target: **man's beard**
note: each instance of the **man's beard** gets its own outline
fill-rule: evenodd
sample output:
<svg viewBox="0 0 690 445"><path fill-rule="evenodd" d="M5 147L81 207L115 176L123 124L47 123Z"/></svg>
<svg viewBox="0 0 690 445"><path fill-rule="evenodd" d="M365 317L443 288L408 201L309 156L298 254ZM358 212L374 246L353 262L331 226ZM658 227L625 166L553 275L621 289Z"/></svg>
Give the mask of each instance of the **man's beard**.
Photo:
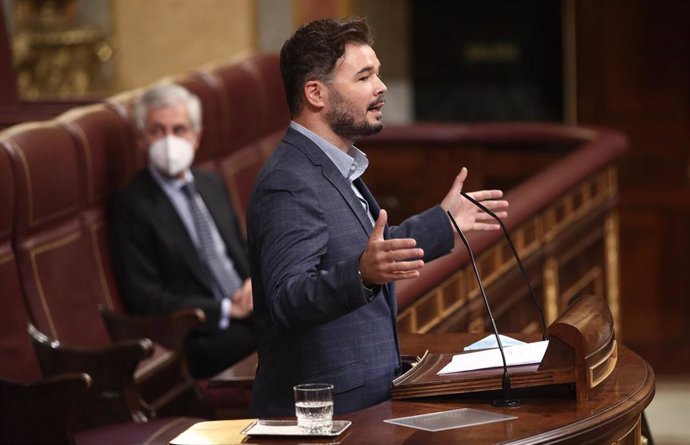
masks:
<svg viewBox="0 0 690 445"><path fill-rule="evenodd" d="M382 121L379 121L374 124L370 124L366 118L366 112L360 121L355 120L358 113L355 106L341 95L335 87L330 87L329 92L331 103L331 109L327 112L326 117L334 133L346 140L354 142L363 137L377 133L383 129L384 125ZM382 102L384 99L382 94L376 103Z"/></svg>

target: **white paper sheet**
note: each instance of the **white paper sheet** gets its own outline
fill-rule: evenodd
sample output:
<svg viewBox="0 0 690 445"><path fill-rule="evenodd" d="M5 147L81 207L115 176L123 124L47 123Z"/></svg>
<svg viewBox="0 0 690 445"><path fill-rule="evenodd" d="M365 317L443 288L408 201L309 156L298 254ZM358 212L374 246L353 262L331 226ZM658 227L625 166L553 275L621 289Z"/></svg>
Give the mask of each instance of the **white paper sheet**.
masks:
<svg viewBox="0 0 690 445"><path fill-rule="evenodd" d="M502 367L503 363L499 349L494 349L484 350L455 355L449 364L440 370L437 374L440 375L475 370ZM504 347L504 351L507 365L511 366L540 363L545 353L548 344L548 340L509 347Z"/></svg>
<svg viewBox="0 0 690 445"><path fill-rule="evenodd" d="M485 349L496 348L498 347L495 334L489 334L489 335L478 341L464 348L464 351L473 351ZM510 346L525 344L525 342L506 336L499 334L501 341L502 346L506 348Z"/></svg>

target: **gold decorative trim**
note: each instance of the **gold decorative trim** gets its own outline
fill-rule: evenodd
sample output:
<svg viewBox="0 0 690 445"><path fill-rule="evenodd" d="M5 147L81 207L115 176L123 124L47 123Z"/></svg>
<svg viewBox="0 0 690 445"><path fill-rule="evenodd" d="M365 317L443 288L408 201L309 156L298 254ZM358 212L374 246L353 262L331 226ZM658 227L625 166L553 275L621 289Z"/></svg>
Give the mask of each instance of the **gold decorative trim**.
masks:
<svg viewBox="0 0 690 445"><path fill-rule="evenodd" d="M9 140L8 145L12 147L13 151L16 153L22 164L22 167L25 173L27 180L28 207L29 225L32 226L33 224L33 195L31 175L29 166L25 155L23 151L20 146L13 141Z"/></svg>
<svg viewBox="0 0 690 445"><path fill-rule="evenodd" d="M620 338L621 332L620 306L619 259L619 220L617 211L612 211L607 217L604 224L605 228L605 256L607 301L613 318L615 331Z"/></svg>
<svg viewBox="0 0 690 445"><path fill-rule="evenodd" d="M465 304L467 299L463 297L457 298L457 294L465 294L464 289L465 279L464 274L454 274L414 303L415 310L411 311L406 311L400 314L399 321L405 320L409 329L404 332L427 333L446 317L459 309ZM430 313L426 308L436 308L430 312L434 315L426 317L421 314ZM452 293L456 290L456 294Z"/></svg>
<svg viewBox="0 0 690 445"><path fill-rule="evenodd" d="M541 323L535 320L531 322L523 329L523 331L521 332L528 333L540 333L541 335Z"/></svg>
<svg viewBox="0 0 690 445"><path fill-rule="evenodd" d="M102 252L101 252L96 231L104 227L105 223L103 221L89 225L91 242L95 254L100 283L109 309L114 310L115 308L108 284L102 258Z"/></svg>
<svg viewBox="0 0 690 445"><path fill-rule="evenodd" d="M80 233L74 233L36 248L30 251L30 255L34 279L42 307L48 321L51 334L54 339L59 340L57 332L47 301L46 296L39 273L37 261L36 257L45 252L70 243L76 240L80 237Z"/></svg>
<svg viewBox="0 0 690 445"><path fill-rule="evenodd" d="M88 139L82 128L72 122L66 121L62 123L76 132L81 143L76 145L81 147L85 157L86 180L88 201L92 201L96 199L95 193L95 189L93 181L92 162L93 162L92 149Z"/></svg>
<svg viewBox="0 0 690 445"><path fill-rule="evenodd" d="M45 216L39 219L35 219L34 211L33 192L31 174L28 161L22 148L13 141L8 141L8 143L13 149L21 161L27 180L28 205L29 227L33 228L37 225L53 218L68 214L77 209L77 204L65 207L61 210Z"/></svg>
<svg viewBox="0 0 690 445"><path fill-rule="evenodd" d="M2 265L11 261L15 257L12 251L10 250L7 254L1 255L0 256L0 265Z"/></svg>
<svg viewBox="0 0 690 445"><path fill-rule="evenodd" d="M452 279L446 280L442 286L441 305L442 312L441 313L442 317L446 317L459 309L466 304L467 298L461 296L458 299L458 295L462 293L455 290L461 290L465 288L465 284L466 278L465 274L461 273L453 276Z"/></svg>
<svg viewBox="0 0 690 445"><path fill-rule="evenodd" d="M588 384L589 388L594 388L604 381L611 373L614 369L616 365L618 356L617 351L617 343L614 339L609 350L599 361L588 367Z"/></svg>
<svg viewBox="0 0 690 445"><path fill-rule="evenodd" d="M158 428L146 441L143 445L150 445L155 443L159 443L160 438L169 430L176 428L178 424L181 424L189 420L186 418L179 418L170 421L166 424Z"/></svg>
<svg viewBox="0 0 690 445"><path fill-rule="evenodd" d="M598 283L602 276L602 269L599 267L593 267L588 271L569 287L562 292L560 300L564 302L568 302L586 288L589 284L594 283L595 288L599 288Z"/></svg>
<svg viewBox="0 0 690 445"><path fill-rule="evenodd" d="M472 333L479 332L484 332L485 330L485 323L483 318L473 318L468 324L468 332Z"/></svg>
<svg viewBox="0 0 690 445"><path fill-rule="evenodd" d="M559 262L554 258L548 258L545 263L543 272L544 292L544 313L547 325L548 325L555 321L559 314Z"/></svg>

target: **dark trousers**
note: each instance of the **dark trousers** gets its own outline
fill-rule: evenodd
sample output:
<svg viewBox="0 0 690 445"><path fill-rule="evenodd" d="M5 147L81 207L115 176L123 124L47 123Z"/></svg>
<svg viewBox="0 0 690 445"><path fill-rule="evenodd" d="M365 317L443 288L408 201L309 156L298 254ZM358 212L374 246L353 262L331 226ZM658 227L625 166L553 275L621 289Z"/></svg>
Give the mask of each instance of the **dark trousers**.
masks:
<svg viewBox="0 0 690 445"><path fill-rule="evenodd" d="M187 339L185 346L192 376L199 379L210 378L236 363L256 350L256 340L253 317L243 320L231 320L229 327L224 330L219 330L213 333L192 333Z"/></svg>

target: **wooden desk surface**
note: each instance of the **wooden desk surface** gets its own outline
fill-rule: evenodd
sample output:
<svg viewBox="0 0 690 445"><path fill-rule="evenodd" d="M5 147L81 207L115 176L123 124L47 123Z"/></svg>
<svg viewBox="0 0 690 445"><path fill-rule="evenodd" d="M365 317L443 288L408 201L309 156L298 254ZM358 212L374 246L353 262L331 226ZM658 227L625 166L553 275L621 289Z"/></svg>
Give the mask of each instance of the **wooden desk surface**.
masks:
<svg viewBox="0 0 690 445"><path fill-rule="evenodd" d="M248 356L229 368L223 371L209 380L209 387L232 386L239 386L249 388L253 385L258 359L258 354L254 352Z"/></svg>
<svg viewBox="0 0 690 445"><path fill-rule="evenodd" d="M378 444L432 445L437 444L529 444L552 443L593 444L608 443L639 444L641 413L654 397L654 372L644 360L624 346L620 346L617 367L608 380L603 383L602 390L586 402L575 402L573 394L566 388L527 389L514 392L522 399L522 406L515 408L496 408L491 405L492 396L485 394L471 394L410 400L391 400L361 411L337 417L353 421L351 427L338 438L295 440L287 438L245 438L242 443L261 444L271 443ZM430 432L384 423L385 419L430 413L466 407L517 416L517 419L483 425L437 432ZM467 334L447 333L424 335L402 334L401 343L404 354L422 354L427 348L432 352L448 352L457 351L486 334Z"/></svg>

